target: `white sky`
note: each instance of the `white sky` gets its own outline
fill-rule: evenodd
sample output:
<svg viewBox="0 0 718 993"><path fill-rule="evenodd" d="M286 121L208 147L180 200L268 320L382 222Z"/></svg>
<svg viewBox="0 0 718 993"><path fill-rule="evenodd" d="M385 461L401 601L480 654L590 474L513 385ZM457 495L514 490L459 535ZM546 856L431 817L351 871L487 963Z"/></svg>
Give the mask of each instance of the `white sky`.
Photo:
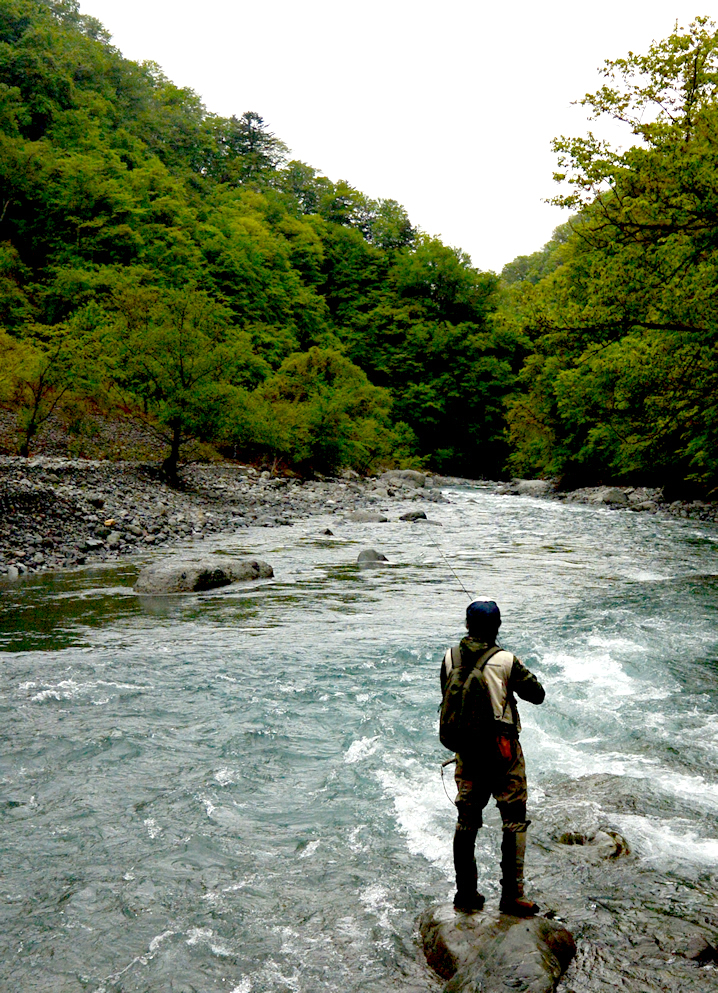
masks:
<svg viewBox="0 0 718 993"><path fill-rule="evenodd" d="M334 0L118 0L81 0L82 11L101 20L126 58L156 61L175 84L193 88L209 110L223 116L255 110L298 157L334 180L344 179L367 195L395 199L405 206L414 225L470 253L476 267L498 271L515 256L538 250L568 214L541 201L554 195L552 137L583 134L589 127L584 110L570 103L600 86L603 60L646 51L650 42L670 35L676 20L684 27L700 13L718 18L718 0L643 0L605 0L599 5L566 0L498 4L479 0L364 0L359 4Z"/></svg>

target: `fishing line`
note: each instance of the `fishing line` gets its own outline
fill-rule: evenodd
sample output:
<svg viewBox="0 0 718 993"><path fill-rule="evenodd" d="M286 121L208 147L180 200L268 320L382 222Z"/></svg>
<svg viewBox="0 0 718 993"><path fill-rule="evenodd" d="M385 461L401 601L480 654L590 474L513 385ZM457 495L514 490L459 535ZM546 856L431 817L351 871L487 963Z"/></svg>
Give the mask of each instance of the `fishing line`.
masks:
<svg viewBox="0 0 718 993"><path fill-rule="evenodd" d="M439 552L443 559L446 565L469 599L472 602L475 598L466 588L454 569L436 540L435 540L429 536L429 539Z"/></svg>
<svg viewBox="0 0 718 993"><path fill-rule="evenodd" d="M444 769L449 765L456 763L456 756L452 759L445 760L441 765L441 776L442 784L445 793L447 797L454 806L457 806L456 801L452 799L447 790L445 781L444 776Z"/></svg>

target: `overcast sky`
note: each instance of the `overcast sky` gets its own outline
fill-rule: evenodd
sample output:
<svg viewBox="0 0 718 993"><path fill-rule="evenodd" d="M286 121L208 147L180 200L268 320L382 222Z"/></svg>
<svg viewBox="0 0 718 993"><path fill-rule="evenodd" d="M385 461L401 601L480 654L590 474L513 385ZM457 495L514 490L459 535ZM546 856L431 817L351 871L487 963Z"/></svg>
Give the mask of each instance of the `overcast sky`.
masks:
<svg viewBox="0 0 718 993"><path fill-rule="evenodd" d="M552 137L583 134L589 128L584 109L570 104L602 83L598 71L604 60L646 50L651 41L670 35L676 21L686 27L698 13L718 17L718 0L687 3L682 0L606 0L601 4L579 4L575 0L499 3L482 0L364 0L359 4L334 0L201 0L81 0L83 12L101 20L126 58L156 61L174 83L195 89L209 110L223 116L256 110L293 154L335 180L344 179L367 195L394 199L405 205L415 226L469 252L476 267L498 271L515 256L539 249L568 215L542 201L554 194ZM617 144L625 143L625 135L613 128Z"/></svg>

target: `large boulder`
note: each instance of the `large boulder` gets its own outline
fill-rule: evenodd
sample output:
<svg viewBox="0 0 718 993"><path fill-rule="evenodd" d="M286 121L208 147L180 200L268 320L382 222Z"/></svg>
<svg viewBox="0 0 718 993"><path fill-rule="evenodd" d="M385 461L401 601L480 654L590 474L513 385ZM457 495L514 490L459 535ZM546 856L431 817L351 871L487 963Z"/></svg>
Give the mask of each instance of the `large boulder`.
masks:
<svg viewBox="0 0 718 993"><path fill-rule="evenodd" d="M380 478L384 483L417 488L423 488L426 483L426 478L425 474L415 470L390 470L381 474Z"/></svg>
<svg viewBox="0 0 718 993"><path fill-rule="evenodd" d="M597 504L611 506L627 506L629 503L629 499L625 491L616 487L608 487L599 487L590 498L590 502Z"/></svg>
<svg viewBox="0 0 718 993"><path fill-rule="evenodd" d="M384 554L372 549L364 549L358 554L357 563L362 567L371 567L388 563L388 560Z"/></svg>
<svg viewBox="0 0 718 993"><path fill-rule="evenodd" d="M414 522L421 520L426 520L426 513L422 510L414 510L406 513L400 516L399 520L403 521Z"/></svg>
<svg viewBox="0 0 718 993"><path fill-rule="evenodd" d="M572 935L560 923L541 917L525 919L489 912L468 915L457 913L451 904L442 904L425 912L420 921L420 931L428 963L437 974L450 981L445 988L445 993L478 993L552 993L559 979L575 954L576 948Z"/></svg>
<svg viewBox="0 0 718 993"><path fill-rule="evenodd" d="M382 514L375 512L360 510L349 514L347 520L356 523L387 523L388 519Z"/></svg>
<svg viewBox="0 0 718 993"><path fill-rule="evenodd" d="M153 563L143 569L140 573L134 587L137 593L155 595L172 593L199 592L225 586L235 582L273 577L273 568L262 560L213 556L209 556L199 559L190 559L175 556Z"/></svg>

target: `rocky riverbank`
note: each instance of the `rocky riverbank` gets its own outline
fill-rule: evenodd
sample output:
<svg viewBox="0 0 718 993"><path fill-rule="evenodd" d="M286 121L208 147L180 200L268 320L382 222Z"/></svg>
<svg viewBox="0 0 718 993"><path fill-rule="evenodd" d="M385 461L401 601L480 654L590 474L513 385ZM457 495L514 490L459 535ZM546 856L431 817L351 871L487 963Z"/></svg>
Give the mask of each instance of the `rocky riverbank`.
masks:
<svg viewBox="0 0 718 993"><path fill-rule="evenodd" d="M718 521L718 502L677 500L673 501L666 500L663 490L659 488L624 486L595 486L562 491L552 481L535 479L515 479L508 483L498 485L497 492L510 495L521 495L626 510L649 513L664 513L683 518L693 518L705 521Z"/></svg>
<svg viewBox="0 0 718 993"><path fill-rule="evenodd" d="M183 490L172 489L161 479L156 465L150 463L95 461L47 457L30 458L0 457L0 574L14 578L22 574L119 559L147 549L245 527L289 525L294 521L317 513L347 515L387 510L394 501L412 499L433 502L443 501L438 478L410 470L388 472L377 478L365 479L350 471L338 479L310 480L288 479L232 463L193 464L182 467Z"/></svg>

